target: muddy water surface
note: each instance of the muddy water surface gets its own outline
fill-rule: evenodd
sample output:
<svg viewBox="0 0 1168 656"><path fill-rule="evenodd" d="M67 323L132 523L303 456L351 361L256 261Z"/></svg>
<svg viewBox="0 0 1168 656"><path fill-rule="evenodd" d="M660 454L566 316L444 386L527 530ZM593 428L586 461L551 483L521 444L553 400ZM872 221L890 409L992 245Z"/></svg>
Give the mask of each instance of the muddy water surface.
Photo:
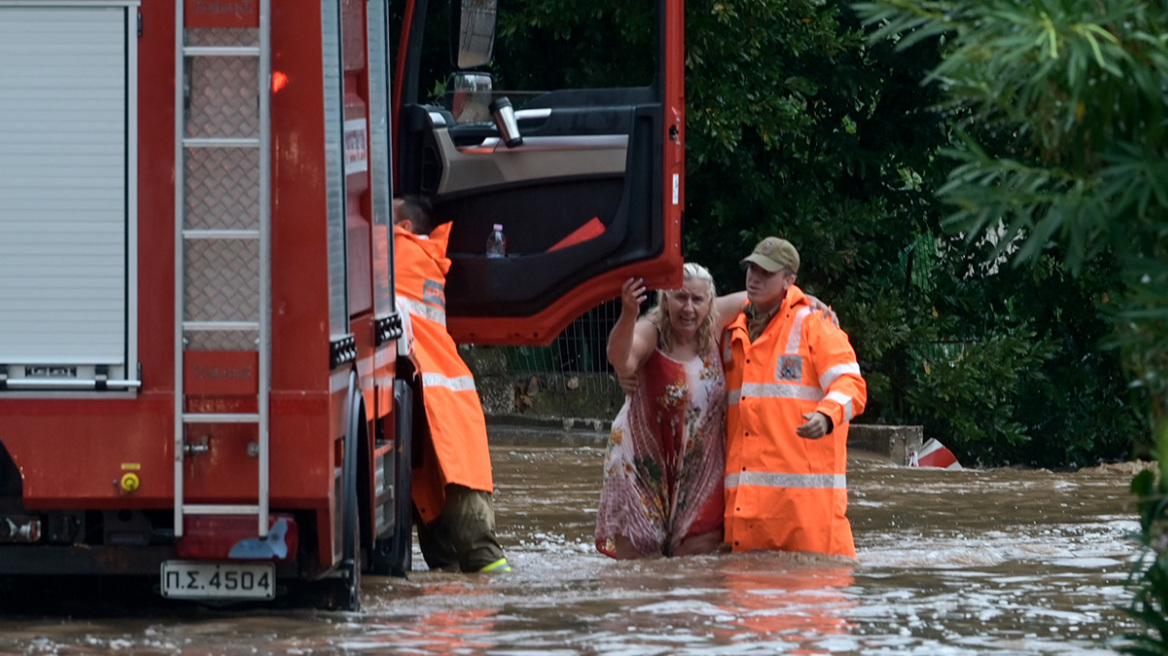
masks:
<svg viewBox="0 0 1168 656"><path fill-rule="evenodd" d="M604 451L598 445L565 448L493 446L500 538L516 571L506 576L460 575L415 571L407 581L367 576L364 581L365 609L359 614L300 611L224 611L159 605L161 600L121 601L104 608L61 606L56 612L7 612L0 620L0 654L553 654L895 654L899 655L1114 654L1108 640L1136 627L1119 609L1131 597L1125 583L1136 552L1129 536L1137 529L1126 490L1133 471L1121 467L1069 473L906 469L857 454L849 464L850 510L861 564L853 569L832 561L769 553L615 562L596 553L591 542ZM415 568L425 568L415 547Z"/></svg>

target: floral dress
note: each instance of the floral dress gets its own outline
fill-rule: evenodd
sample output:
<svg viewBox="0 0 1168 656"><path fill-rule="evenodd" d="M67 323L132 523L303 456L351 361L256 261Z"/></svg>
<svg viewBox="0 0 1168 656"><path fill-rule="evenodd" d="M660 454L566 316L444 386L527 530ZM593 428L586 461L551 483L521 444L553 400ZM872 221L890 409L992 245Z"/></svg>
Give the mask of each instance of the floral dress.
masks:
<svg viewBox="0 0 1168 656"><path fill-rule="evenodd" d="M627 397L613 424L605 460L603 485L595 535L597 550L616 558L615 537L624 535L641 555L671 555L685 538L721 529L724 511L723 483L726 399L724 374L720 357L713 351L685 362L673 360L656 348L639 373L637 392Z"/></svg>

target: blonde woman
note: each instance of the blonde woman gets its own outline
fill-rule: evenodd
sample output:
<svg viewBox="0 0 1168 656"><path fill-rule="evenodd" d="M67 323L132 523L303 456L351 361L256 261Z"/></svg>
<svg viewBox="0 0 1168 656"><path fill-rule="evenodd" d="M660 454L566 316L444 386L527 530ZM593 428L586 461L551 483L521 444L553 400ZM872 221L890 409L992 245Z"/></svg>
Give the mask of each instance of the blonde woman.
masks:
<svg viewBox="0 0 1168 656"><path fill-rule="evenodd" d="M636 558L656 555L675 556L708 553L719 550L723 542L725 434L726 402L724 370L717 343L727 325L748 302L745 290L717 297L714 282L707 268L688 262L683 269L683 288L657 292L657 304L638 320L639 307L647 297L642 279L629 279L622 289L622 312L610 335L607 355L627 396L613 424L605 460L604 482L595 535L598 550L614 558ZM808 295L813 310L838 327L837 314L819 299Z"/></svg>
<svg viewBox="0 0 1168 656"><path fill-rule="evenodd" d="M606 454L603 486L595 536L598 550L614 558L703 554L718 550L723 540L723 514L724 436L726 405L725 380L717 346L718 333L723 323L716 318L714 283L709 271L697 264L684 264L682 288L658 292L656 306L638 320L639 307L647 296L642 280L630 279L622 289L622 312L609 337L608 359L622 379L637 381L614 422Z"/></svg>

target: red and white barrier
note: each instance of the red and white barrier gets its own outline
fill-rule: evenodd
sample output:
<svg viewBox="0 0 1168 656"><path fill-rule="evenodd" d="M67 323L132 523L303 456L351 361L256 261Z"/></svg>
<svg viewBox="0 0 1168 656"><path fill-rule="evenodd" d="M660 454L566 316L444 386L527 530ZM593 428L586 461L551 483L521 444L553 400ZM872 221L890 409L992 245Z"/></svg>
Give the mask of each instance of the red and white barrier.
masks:
<svg viewBox="0 0 1168 656"><path fill-rule="evenodd" d="M935 439L931 438L924 443L919 451L910 452L909 467L933 467L956 470L962 469L954 454Z"/></svg>

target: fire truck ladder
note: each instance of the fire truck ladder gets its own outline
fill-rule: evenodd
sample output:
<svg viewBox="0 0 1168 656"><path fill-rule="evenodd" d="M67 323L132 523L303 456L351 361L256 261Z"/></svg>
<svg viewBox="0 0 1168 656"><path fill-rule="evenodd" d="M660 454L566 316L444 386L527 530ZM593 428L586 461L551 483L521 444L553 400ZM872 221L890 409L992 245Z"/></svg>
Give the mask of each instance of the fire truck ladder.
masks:
<svg viewBox="0 0 1168 656"><path fill-rule="evenodd" d="M175 323L174 536L183 536L184 516L205 514L256 515L259 537L267 536L269 519L269 393L271 376L270 151L269 81L271 76L270 0L259 1L258 27L187 27L185 0L176 0ZM190 425L255 424L258 433L255 454L258 462L258 487L255 504L187 504L184 494L184 461L209 448L206 443L185 440ZM187 353L195 350L256 352L256 412L203 412L187 403L184 376Z"/></svg>

